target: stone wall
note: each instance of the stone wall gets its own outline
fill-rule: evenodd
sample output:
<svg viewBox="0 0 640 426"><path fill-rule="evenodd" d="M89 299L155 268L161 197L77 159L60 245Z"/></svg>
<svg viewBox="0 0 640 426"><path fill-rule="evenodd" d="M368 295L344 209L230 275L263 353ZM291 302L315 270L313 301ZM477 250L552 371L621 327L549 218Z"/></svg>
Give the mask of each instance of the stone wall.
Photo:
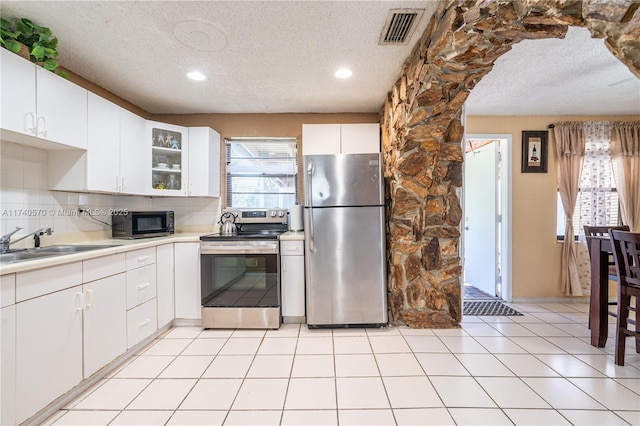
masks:
<svg viewBox="0 0 640 426"><path fill-rule="evenodd" d="M588 26L594 37L605 38L609 49L640 78L640 14L638 1L617 0L613 2L556 0L491 1L487 0L461 1L447 0L442 2L405 65L385 104L382 121L384 166L389 208L389 300L391 321L418 328L459 326L461 319L461 279L462 269L459 248L461 217L460 197L463 158L461 144L464 131L461 121L462 107L471 90L491 69L496 59L511 49L512 45L524 39L563 38L569 25Z"/></svg>

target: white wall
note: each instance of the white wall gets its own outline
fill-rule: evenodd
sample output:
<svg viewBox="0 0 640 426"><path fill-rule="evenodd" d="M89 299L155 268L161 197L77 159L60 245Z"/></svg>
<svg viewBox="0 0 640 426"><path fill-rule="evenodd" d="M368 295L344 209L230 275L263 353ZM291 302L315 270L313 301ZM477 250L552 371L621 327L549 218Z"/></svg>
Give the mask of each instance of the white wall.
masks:
<svg viewBox="0 0 640 426"><path fill-rule="evenodd" d="M77 233L84 233L91 238L100 238L100 233L104 234L102 238L110 237L110 227L98 223L86 217L71 215L80 207L90 209L102 209L125 208L131 210L175 210L177 232L211 232L219 216L219 198L174 198L76 193L47 190L48 160L47 151L3 141L0 144L0 236L18 227L24 228L17 235L44 227L53 227L54 237L43 236L43 245L47 245L51 241L60 241L66 239L83 238ZM110 216L101 216L97 218L110 223ZM26 239L25 243L28 247L32 239Z"/></svg>

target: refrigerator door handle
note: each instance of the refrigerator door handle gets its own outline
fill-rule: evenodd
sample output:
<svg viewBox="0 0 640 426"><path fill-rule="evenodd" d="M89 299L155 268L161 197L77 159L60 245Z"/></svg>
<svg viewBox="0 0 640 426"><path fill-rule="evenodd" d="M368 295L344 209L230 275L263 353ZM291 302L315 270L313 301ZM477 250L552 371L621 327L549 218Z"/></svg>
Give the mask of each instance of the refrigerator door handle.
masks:
<svg viewBox="0 0 640 426"><path fill-rule="evenodd" d="M309 212L310 219L309 222L309 248L310 252L314 252L314 215L314 209L310 207Z"/></svg>
<svg viewBox="0 0 640 426"><path fill-rule="evenodd" d="M309 198L307 198L307 204L309 208L309 214L310 218L309 222L309 248L310 252L314 252L314 222L312 201L313 197L312 186L312 178L307 179L308 184L307 193L309 195L304 195ZM308 160L307 167L307 172L308 176L312 176L314 172L314 163L312 160Z"/></svg>
<svg viewBox="0 0 640 426"><path fill-rule="evenodd" d="M314 173L314 163L312 160L308 160L307 167L307 175L310 177L305 180L307 188L304 195L305 197L305 203L308 207L312 207L313 192L312 191L312 179L311 177Z"/></svg>

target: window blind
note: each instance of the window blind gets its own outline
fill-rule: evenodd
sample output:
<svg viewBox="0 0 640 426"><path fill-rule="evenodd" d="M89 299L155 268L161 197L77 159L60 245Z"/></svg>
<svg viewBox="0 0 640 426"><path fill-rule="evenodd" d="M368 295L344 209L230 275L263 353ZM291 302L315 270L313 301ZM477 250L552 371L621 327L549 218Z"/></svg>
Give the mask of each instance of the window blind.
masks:
<svg viewBox="0 0 640 426"><path fill-rule="evenodd" d="M296 203L297 197L297 177L298 172L297 155L297 144L295 138L235 138L226 140L226 201L227 207L248 208L286 208Z"/></svg>

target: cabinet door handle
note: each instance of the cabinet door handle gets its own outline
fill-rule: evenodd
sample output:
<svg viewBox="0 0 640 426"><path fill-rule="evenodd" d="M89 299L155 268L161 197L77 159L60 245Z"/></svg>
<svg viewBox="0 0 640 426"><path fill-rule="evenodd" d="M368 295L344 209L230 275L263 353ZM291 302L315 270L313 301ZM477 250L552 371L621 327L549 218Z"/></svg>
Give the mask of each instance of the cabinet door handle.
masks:
<svg viewBox="0 0 640 426"><path fill-rule="evenodd" d="M143 284L137 286L137 287L139 291L141 291L147 288L148 286L149 288L150 283L145 283Z"/></svg>
<svg viewBox="0 0 640 426"><path fill-rule="evenodd" d="M37 135L37 127L35 114L31 112L29 112L25 115L24 120L24 125L26 130L34 135ZM27 123L27 117L31 117L31 125L30 127Z"/></svg>
<svg viewBox="0 0 640 426"><path fill-rule="evenodd" d="M37 118L36 125L36 136L42 135L43 137L47 137L47 127L48 129L47 121L46 117L42 116L41 116ZM39 129L38 131L40 121L41 119L44 123L44 129L39 131Z"/></svg>
<svg viewBox="0 0 640 426"><path fill-rule="evenodd" d="M83 309L83 298L84 296L82 292L78 292L77 291L75 300L76 306L76 311L82 311Z"/></svg>
<svg viewBox="0 0 640 426"><path fill-rule="evenodd" d="M281 262L282 272L285 272L286 270L286 259L285 257L281 257Z"/></svg>
<svg viewBox="0 0 640 426"><path fill-rule="evenodd" d="M148 254L147 256L143 256L137 257L137 261L140 262L144 262L149 258Z"/></svg>
<svg viewBox="0 0 640 426"><path fill-rule="evenodd" d="M141 328L145 326L151 321L150 318L148 318L138 323L138 326Z"/></svg>
<svg viewBox="0 0 640 426"><path fill-rule="evenodd" d="M120 178L120 188L119 192L125 192L126 190L126 177L122 176Z"/></svg>
<svg viewBox="0 0 640 426"><path fill-rule="evenodd" d="M94 294L93 290L86 290L85 293L85 307L88 308L92 306L93 306L94 298Z"/></svg>

